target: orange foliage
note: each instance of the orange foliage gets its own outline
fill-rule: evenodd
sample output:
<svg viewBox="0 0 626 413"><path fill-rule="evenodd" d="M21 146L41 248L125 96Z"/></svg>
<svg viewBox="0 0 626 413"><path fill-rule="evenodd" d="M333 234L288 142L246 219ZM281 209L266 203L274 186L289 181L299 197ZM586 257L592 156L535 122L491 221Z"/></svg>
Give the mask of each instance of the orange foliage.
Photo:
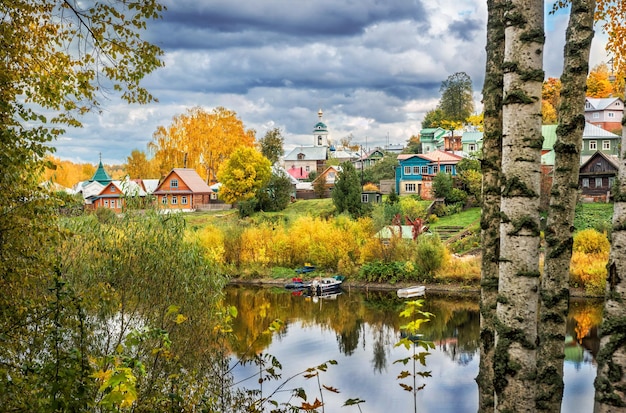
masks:
<svg viewBox="0 0 626 413"><path fill-rule="evenodd" d="M49 180L65 187L71 188L80 181L91 179L96 170L96 166L89 164L76 164L70 161L63 160L50 156L46 159L56 166L56 169L46 169L42 178L45 181Z"/></svg>

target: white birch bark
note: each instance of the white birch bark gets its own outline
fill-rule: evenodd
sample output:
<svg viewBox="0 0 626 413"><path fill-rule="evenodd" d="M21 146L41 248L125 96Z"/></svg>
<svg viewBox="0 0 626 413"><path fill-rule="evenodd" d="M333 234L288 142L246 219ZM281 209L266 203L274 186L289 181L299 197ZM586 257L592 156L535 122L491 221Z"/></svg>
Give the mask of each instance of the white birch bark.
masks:
<svg viewBox="0 0 626 413"><path fill-rule="evenodd" d="M496 393L496 412L533 412L535 408L535 390L539 267L539 216L541 128L541 89L544 76L543 69L544 20L543 0L512 0L510 8L505 15L505 33L502 176L499 277L494 381Z"/></svg>

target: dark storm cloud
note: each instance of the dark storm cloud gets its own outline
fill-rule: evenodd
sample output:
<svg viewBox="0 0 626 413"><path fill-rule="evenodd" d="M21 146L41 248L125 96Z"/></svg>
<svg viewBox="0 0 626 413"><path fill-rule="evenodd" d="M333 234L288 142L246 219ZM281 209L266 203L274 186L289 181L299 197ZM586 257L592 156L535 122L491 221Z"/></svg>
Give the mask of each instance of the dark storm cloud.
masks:
<svg viewBox="0 0 626 413"><path fill-rule="evenodd" d="M478 35L484 35L484 28L485 22L480 20L475 19L470 17L465 19L455 21L450 25L449 33L465 41L470 41L474 39Z"/></svg>
<svg viewBox="0 0 626 413"><path fill-rule="evenodd" d="M205 46L210 48L212 44L219 44L230 39L240 39L245 45L254 40L261 44L267 40L283 40L288 42L301 37L315 38L353 36L362 33L364 29L373 24L406 19L417 21L425 21L426 13L421 3L416 1L392 0L383 2L375 0L351 1L342 2L333 0L300 1L296 4L289 0L272 0L248 2L244 5L236 1L177 1L173 0L165 3L168 9L164 16L161 26L165 29L156 34L159 42L166 47L170 45L178 47L197 47L196 39L187 44L187 36L169 36L176 26L183 25L188 30L216 38L216 43L210 42ZM247 36L255 32L257 36Z"/></svg>

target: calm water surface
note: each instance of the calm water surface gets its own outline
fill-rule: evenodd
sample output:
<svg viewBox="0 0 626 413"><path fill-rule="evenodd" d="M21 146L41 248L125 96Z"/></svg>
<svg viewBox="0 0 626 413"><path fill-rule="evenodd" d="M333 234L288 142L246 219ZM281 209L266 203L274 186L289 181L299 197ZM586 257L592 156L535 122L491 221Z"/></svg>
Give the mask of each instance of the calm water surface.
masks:
<svg viewBox="0 0 626 413"><path fill-rule="evenodd" d="M424 340L432 341L436 346L426 357L426 366L394 362L411 356L413 350L394 346L401 337L401 326L407 321L398 316L404 303L391 292L345 291L334 299L317 299L293 295L281 288L266 288L231 286L226 289L228 304L237 306L240 312L234 329L239 341L233 345L234 361L252 353L267 353L276 357L282 365L282 380L264 382L262 389L264 397L276 390L286 378L330 360L338 362L319 375L321 385L337 389L339 393L319 389L316 378L306 380L300 375L284 384L284 390L303 387L310 401L323 397L327 411L358 412L357 406L341 407L348 398L366 400L360 405L362 412L477 412L478 390L475 380L479 367L479 295L454 296L427 294L423 309L436 315L421 328ZM562 412L591 412L593 404L593 382L596 372L595 355L598 349L597 326L601 318L602 305L599 301L577 300L571 302L564 370L565 389ZM248 388L259 389L256 365L235 366L235 381L251 378L241 384ZM418 377L417 386L425 385L417 394L404 390L400 384L413 385L412 377L398 379L402 371L417 372L430 372L430 377ZM285 321L281 333L262 334L273 319ZM289 391L279 391L273 398L280 402L289 401Z"/></svg>

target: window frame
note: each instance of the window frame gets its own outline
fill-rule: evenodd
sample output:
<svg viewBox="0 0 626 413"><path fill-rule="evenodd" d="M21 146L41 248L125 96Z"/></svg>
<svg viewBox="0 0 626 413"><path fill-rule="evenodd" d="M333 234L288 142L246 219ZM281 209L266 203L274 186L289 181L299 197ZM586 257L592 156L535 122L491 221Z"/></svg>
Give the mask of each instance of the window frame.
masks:
<svg viewBox="0 0 626 413"><path fill-rule="evenodd" d="M405 183L405 192L408 193L415 193L416 191L416 184L414 183Z"/></svg>
<svg viewBox="0 0 626 413"><path fill-rule="evenodd" d="M179 183L178 179L174 178L170 180L170 188L173 189L178 189L179 187Z"/></svg>
<svg viewBox="0 0 626 413"><path fill-rule="evenodd" d="M597 150L597 141L595 140L590 140L588 146L590 151L591 150Z"/></svg>
<svg viewBox="0 0 626 413"><path fill-rule="evenodd" d="M602 140L602 150L610 150L611 148L611 141L609 140Z"/></svg>

